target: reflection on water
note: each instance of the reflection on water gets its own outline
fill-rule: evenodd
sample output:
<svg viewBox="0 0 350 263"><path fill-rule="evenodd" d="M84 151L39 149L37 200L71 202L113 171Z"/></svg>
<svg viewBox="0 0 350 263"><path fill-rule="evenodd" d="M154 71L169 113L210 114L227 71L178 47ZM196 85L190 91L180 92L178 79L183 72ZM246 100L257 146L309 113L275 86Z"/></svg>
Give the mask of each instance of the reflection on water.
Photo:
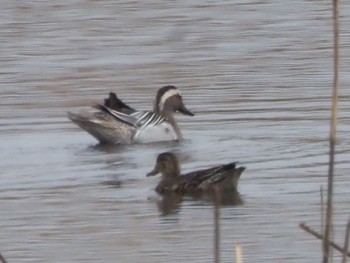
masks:
<svg viewBox="0 0 350 263"><path fill-rule="evenodd" d="M223 197L220 208L221 262L234 262L234 245L241 244L245 262L308 262L320 260L320 242L298 229L299 222L305 221L316 229L320 227L319 188L326 183L329 124L329 113L332 79L332 46L331 1L272 1L203 1L139 2L77 0L56 2L3 0L0 11L0 46L2 62L0 66L0 158L1 162L0 207L0 251L9 262L205 262L213 260L213 201L211 197L159 196L153 191L160 178L145 178L159 152L172 151L178 155L184 172L209 167L216 164L240 161L247 169L240 179L239 194ZM73 125L66 117L66 111L87 110L92 103L101 101L113 90L128 104L138 109L150 109L157 89L168 84L179 86L187 106L197 114L194 118L176 117L185 137L183 142L124 146L101 146L90 136ZM350 41L346 26L349 22L350 4L344 0L341 4L341 71L335 197L335 240L342 242L349 211L349 119L350 79L346 71L350 63L347 53Z"/></svg>
<svg viewBox="0 0 350 263"><path fill-rule="evenodd" d="M162 216L165 216L170 214L179 212L181 205L182 200L183 202L183 196L178 194L173 193L169 193L159 198L161 199L157 200L157 205L160 212Z"/></svg>
<svg viewBox="0 0 350 263"><path fill-rule="evenodd" d="M203 204L207 204L210 207L214 203L220 206L234 206L243 204L243 200L238 192L225 192L220 194L219 198L215 198L212 194L199 194L187 196L184 196L180 194L174 193L168 193L164 194L156 200L157 205L161 215L164 216L175 213L179 212L181 207L181 203L184 201L196 201Z"/></svg>

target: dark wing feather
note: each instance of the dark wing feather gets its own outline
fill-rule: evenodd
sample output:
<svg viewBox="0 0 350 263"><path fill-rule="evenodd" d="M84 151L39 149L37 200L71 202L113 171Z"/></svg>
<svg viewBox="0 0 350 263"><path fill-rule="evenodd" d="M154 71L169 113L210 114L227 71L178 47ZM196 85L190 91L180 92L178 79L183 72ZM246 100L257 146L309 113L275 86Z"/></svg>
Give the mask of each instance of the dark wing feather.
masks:
<svg viewBox="0 0 350 263"><path fill-rule="evenodd" d="M136 111L136 110L130 107L118 98L115 93L111 92L109 94L109 98L104 99L104 106L123 113L130 114Z"/></svg>
<svg viewBox="0 0 350 263"><path fill-rule="evenodd" d="M222 165L206 169L195 171L181 176L181 180L173 186L173 191L181 193L188 192L192 192L196 190L202 190L206 189L211 185L215 184L225 179L229 173L232 173L236 166L235 162L230 164Z"/></svg>

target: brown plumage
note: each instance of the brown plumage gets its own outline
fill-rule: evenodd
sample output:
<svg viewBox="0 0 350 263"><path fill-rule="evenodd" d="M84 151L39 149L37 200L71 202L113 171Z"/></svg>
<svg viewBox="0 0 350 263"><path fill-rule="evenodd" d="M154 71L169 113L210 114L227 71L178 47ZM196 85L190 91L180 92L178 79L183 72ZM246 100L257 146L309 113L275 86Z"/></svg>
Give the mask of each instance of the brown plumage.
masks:
<svg viewBox="0 0 350 263"><path fill-rule="evenodd" d="M154 169L146 175L151 176L161 173L162 178L156 188L157 193L175 192L178 193L195 193L207 191L212 191L214 188L223 191L237 191L238 181L242 173L245 169L245 167L236 167L236 163L230 163L216 166L211 168L194 171L186 174L181 175L179 163L175 154L169 152L165 152L158 155Z"/></svg>

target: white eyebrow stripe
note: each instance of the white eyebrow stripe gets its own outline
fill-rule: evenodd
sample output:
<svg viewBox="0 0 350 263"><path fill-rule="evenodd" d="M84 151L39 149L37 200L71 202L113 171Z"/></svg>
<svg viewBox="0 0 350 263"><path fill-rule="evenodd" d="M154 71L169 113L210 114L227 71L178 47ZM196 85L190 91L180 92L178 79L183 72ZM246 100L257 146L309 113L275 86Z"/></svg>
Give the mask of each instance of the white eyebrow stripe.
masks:
<svg viewBox="0 0 350 263"><path fill-rule="evenodd" d="M181 94L179 90L177 89L171 89L169 90L163 94L161 98L160 99L159 104L158 102L159 110L161 111L163 110L164 104L167 99L175 95L177 95L181 96Z"/></svg>

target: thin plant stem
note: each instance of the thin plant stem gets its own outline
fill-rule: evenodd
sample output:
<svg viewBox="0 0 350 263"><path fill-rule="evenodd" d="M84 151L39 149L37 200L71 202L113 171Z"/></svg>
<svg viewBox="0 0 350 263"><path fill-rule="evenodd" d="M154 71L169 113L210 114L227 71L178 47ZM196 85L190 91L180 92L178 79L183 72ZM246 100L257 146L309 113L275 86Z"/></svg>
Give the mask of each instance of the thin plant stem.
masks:
<svg viewBox="0 0 350 263"><path fill-rule="evenodd" d="M325 238L320 234L316 232L316 231L312 229L308 226L303 223L299 225L303 230L311 234L317 238L322 240ZM329 241L329 245L333 247L335 249L342 253L344 253L344 249L332 241ZM349 258L350 257L350 253L349 252L346 254Z"/></svg>
<svg viewBox="0 0 350 263"><path fill-rule="evenodd" d="M0 252L0 262L4 263L8 263L7 262L3 256L2 256Z"/></svg>
<svg viewBox="0 0 350 263"><path fill-rule="evenodd" d="M219 263L220 261L220 202L221 198L219 188L218 190L215 186L214 191L214 261L215 263Z"/></svg>
<svg viewBox="0 0 350 263"><path fill-rule="evenodd" d="M321 206L320 210L321 208L321 233L324 233L324 217L325 219L324 210L324 203L323 188L321 184L320 191ZM323 243L324 245L324 240L322 240L322 249L324 253L324 248Z"/></svg>
<svg viewBox="0 0 350 263"><path fill-rule="evenodd" d="M236 245L236 263L243 263L243 261L241 245L237 244L239 245Z"/></svg>
<svg viewBox="0 0 350 263"><path fill-rule="evenodd" d="M350 218L347 224L346 234L345 236L344 249L343 254L342 263L346 263L347 261L347 255L349 254L348 252L349 248L349 244L350 228Z"/></svg>
<svg viewBox="0 0 350 263"><path fill-rule="evenodd" d="M335 147L336 139L336 131L338 111L338 91L339 59L339 29L338 6L338 0L333 0L333 21L334 43L334 68L333 87L332 110L330 126L330 139L329 137L330 144L329 161L328 180L327 203L327 210L325 231L324 238L323 263L328 263L330 256L330 245L331 233L333 218L333 188L334 166Z"/></svg>

